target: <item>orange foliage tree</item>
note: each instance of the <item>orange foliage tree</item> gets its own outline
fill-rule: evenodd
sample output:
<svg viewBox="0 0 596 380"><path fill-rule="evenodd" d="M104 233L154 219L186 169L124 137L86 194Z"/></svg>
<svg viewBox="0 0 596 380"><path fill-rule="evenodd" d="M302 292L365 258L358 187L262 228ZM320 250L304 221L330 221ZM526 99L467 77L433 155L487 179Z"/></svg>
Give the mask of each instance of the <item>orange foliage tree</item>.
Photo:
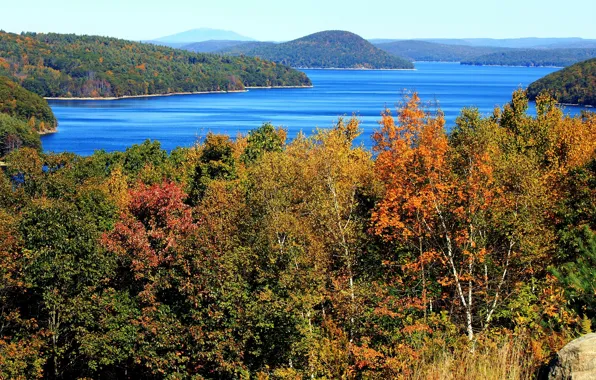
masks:
<svg viewBox="0 0 596 380"><path fill-rule="evenodd" d="M435 305L447 305L450 309L461 310L468 340L474 340L476 332L487 329L505 296L515 292L517 280L529 279L545 268L541 261L552 248L553 237L548 221L550 204L553 200L553 186L548 182L569 163L573 166L586 160L593 152L593 140L581 142L566 137L572 127L581 124L577 119L564 119L551 100L545 98L538 100L538 117L526 116L527 102L523 91L516 92L511 103L488 118L481 118L477 110L464 110L450 136L445 132L443 115L439 112L434 115L421 109L417 94L407 97L396 121L388 110L382 116L381 129L374 134L375 150L378 154L375 170L386 189L372 216L374 233L389 241L397 242L417 253L417 257L402 264L402 269L420 281L422 287L418 301L425 313ZM439 292L429 293L429 278L441 285ZM584 123L580 133L589 136L594 133L594 128Z"/></svg>

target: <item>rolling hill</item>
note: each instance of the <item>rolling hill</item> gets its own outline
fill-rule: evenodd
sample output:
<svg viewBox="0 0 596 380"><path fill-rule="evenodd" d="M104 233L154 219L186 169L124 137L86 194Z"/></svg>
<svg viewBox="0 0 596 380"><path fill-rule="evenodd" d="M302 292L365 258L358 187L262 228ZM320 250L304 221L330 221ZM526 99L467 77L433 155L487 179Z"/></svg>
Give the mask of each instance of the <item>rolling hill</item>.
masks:
<svg viewBox="0 0 596 380"><path fill-rule="evenodd" d="M231 47L221 49L214 52L214 53L221 54L237 56L240 55L250 55L253 50L260 48L272 46L276 45L276 43L270 42L260 42L257 41L253 42L242 42L238 44Z"/></svg>
<svg viewBox="0 0 596 380"><path fill-rule="evenodd" d="M374 45L391 54L409 59L415 61L433 61L456 62L467 60L486 54L507 50L507 48L478 46L442 44L418 40L405 40L386 43L378 43Z"/></svg>
<svg viewBox="0 0 596 380"><path fill-rule="evenodd" d="M207 41L197 42L180 46L180 50L181 49L197 53L212 53L232 48L238 45L250 44L252 42L247 42L232 40L209 40Z"/></svg>
<svg viewBox="0 0 596 380"><path fill-rule="evenodd" d="M531 100L535 99L542 91L546 91L553 95L559 103L572 104L576 104L596 106L596 58L578 63L556 72L550 74L532 83L528 88L528 95Z"/></svg>
<svg viewBox="0 0 596 380"><path fill-rule="evenodd" d="M508 51L489 54L477 57L466 61L462 61L462 64L469 65L492 65L515 66L522 66L535 67L542 66L565 67L584 60L596 57L596 49L517 49Z"/></svg>
<svg viewBox="0 0 596 380"><path fill-rule="evenodd" d="M245 55L256 48L261 47L275 45L275 43L271 42L247 41L210 40L212 41L205 41L181 46L180 49L198 53L211 53L237 56L238 55Z"/></svg>
<svg viewBox="0 0 596 380"><path fill-rule="evenodd" d="M101 98L155 95L177 93L243 90L247 86L255 87L302 86L312 84L304 73L285 66L249 57L227 57L209 54L197 54L186 51L106 37L30 33L21 35L0 32L0 75L11 77L27 89L44 97L86 97Z"/></svg>
<svg viewBox="0 0 596 380"><path fill-rule="evenodd" d="M260 45L243 53L246 54L277 62L294 67L307 68L338 68L361 69L413 69L413 64L409 61L392 55L376 47L369 42L357 35L346 31L324 31L285 43Z"/></svg>

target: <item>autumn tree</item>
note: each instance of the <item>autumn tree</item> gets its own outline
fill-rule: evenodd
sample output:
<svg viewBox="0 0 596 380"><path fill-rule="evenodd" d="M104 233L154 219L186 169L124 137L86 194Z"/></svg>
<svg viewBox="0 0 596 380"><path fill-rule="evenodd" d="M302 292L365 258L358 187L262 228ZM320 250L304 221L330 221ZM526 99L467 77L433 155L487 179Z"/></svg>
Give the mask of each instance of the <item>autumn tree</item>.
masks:
<svg viewBox="0 0 596 380"><path fill-rule="evenodd" d="M175 376L215 373L225 376L242 371L242 364L238 361L243 348L236 346L243 341L233 328L237 322L235 315L241 310L236 305L242 298L237 297L226 262L221 259L220 253L209 248L208 237L198 233L201 229L193 217L191 208L185 204L187 195L173 182L147 187L142 185L136 190L131 191L129 205L112 231L104 236L104 241L109 251L116 253L123 276L114 283L115 290L127 290L142 313L128 322L139 328L136 339L134 360L141 363L154 375L166 373Z"/></svg>
<svg viewBox="0 0 596 380"><path fill-rule="evenodd" d="M538 100L538 116L534 119L526 114L527 100L523 91L515 92L512 102L488 118L482 118L476 110L464 110L450 136L446 135L442 114L433 115L422 110L416 93L409 97L399 111L397 124L389 112L383 114L380 131L374 134L377 152L376 171L385 185L385 194L373 214L374 232L390 241L397 241L417 253L417 258L402 264L403 270L412 272L422 285L420 296L424 310L447 301L461 310L468 339L474 340L475 332L488 328L506 295L515 293L514 279L530 278L545 267L540 264L553 246L553 235L548 223L552 187L547 185L551 176L573 157L581 156L580 163L587 155L577 143L565 144L559 129L577 122L564 119L548 98ZM429 299L428 282L430 277L442 285L431 295L435 301ZM563 157L561 151L570 152ZM564 145L562 149L552 148Z"/></svg>

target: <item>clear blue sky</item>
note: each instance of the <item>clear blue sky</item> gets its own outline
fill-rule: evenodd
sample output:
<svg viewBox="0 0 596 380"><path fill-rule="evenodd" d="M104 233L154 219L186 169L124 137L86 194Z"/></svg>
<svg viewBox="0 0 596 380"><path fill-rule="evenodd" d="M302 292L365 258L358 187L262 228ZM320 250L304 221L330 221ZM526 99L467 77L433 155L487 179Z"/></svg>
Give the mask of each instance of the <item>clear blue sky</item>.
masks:
<svg viewBox="0 0 596 380"><path fill-rule="evenodd" d="M0 12L0 28L10 32L33 31L104 35L136 40L156 38L195 28L204 27L231 30L259 40L289 40L315 32L332 29L348 30L367 38L431 38L485 37L500 38L533 37L573 37L596 38L596 0L577 0L566 2L551 0L368 0L304 0L298 1L276 0L168 0L164 1L144 0L43 0L7 1Z"/></svg>

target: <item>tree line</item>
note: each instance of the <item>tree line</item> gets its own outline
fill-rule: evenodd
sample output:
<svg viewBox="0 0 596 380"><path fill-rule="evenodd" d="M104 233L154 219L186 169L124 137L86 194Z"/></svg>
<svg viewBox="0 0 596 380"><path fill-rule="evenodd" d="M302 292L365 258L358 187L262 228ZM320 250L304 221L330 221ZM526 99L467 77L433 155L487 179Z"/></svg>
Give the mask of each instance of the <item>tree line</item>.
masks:
<svg viewBox="0 0 596 380"><path fill-rule="evenodd" d="M592 48L557 48L555 49L513 49L506 51L491 53L462 61L461 63L465 65L480 65L518 66L537 67L547 66L554 67L566 67L585 60L596 57L596 49Z"/></svg>

